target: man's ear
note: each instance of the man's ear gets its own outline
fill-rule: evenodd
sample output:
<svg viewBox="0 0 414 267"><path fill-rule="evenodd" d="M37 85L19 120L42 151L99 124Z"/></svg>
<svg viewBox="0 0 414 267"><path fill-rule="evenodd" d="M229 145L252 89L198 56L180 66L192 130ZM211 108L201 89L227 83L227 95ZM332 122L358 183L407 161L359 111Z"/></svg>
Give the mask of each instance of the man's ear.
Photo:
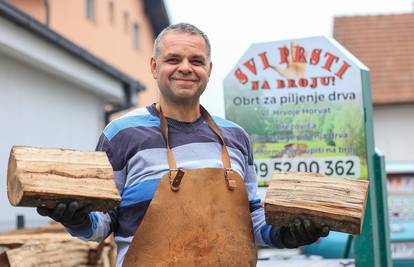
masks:
<svg viewBox="0 0 414 267"><path fill-rule="evenodd" d="M210 61L208 75L208 77L210 77L212 70L213 65L211 61Z"/></svg>
<svg viewBox="0 0 414 267"><path fill-rule="evenodd" d="M150 66L153 78L156 79L157 79L157 67L156 60L152 57L151 56L150 65Z"/></svg>

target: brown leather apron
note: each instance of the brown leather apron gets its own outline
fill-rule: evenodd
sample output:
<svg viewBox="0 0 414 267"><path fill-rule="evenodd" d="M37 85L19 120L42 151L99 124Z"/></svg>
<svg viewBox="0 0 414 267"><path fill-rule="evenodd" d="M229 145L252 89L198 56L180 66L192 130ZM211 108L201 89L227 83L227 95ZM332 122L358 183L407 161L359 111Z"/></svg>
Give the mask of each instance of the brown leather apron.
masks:
<svg viewBox="0 0 414 267"><path fill-rule="evenodd" d="M252 228L252 223L248 205L247 193L242 177L236 172L232 170L229 156L222 133L205 109L200 107L201 114L215 133L220 137L222 144L222 157L224 168L207 168L187 170L177 170L175 160L168 141L168 124L160 109L160 124L163 136L167 146L168 165L170 169L169 173L163 176L141 224L137 230L126 254L123 265L127 267L146 266L177 266L181 267L210 266L256 266L257 257Z"/></svg>

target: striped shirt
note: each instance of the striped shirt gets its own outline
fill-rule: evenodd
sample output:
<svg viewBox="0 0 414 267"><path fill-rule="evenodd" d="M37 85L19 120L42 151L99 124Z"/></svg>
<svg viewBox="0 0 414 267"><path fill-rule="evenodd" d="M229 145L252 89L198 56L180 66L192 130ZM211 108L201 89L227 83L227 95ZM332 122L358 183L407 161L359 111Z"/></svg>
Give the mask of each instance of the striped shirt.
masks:
<svg viewBox="0 0 414 267"><path fill-rule="evenodd" d="M101 241L113 232L118 249L118 255L117 266L121 266L124 257L136 230L140 224L159 183L162 176L168 172L169 168L167 158L166 146L161 133L159 114L154 105L143 108L139 108L108 124L99 140L96 150L106 152L113 169L116 185L122 199L120 205L111 213L91 212L89 215L92 223L90 228L79 231L67 229L70 234L85 240ZM221 153L221 142L219 138L210 128L205 120L201 117L192 123L178 121L167 118L169 127L169 140L178 168L185 169L210 168L223 168ZM243 179L247 190L255 240L258 245L282 247L280 241L273 245L269 237L272 226L266 224L264 218L264 211L257 193L257 179L253 164L253 156L247 133L239 126L229 121L213 116L214 120L223 133L230 157L232 169L239 173Z"/></svg>

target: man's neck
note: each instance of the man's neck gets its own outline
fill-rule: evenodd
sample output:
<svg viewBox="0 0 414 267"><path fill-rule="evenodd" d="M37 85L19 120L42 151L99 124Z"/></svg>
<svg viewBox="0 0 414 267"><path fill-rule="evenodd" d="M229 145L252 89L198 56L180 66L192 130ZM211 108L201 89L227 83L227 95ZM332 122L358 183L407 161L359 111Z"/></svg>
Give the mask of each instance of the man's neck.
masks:
<svg viewBox="0 0 414 267"><path fill-rule="evenodd" d="M158 111L160 106L165 117L171 118L178 121L187 122L193 122L197 120L200 116L200 109L199 102L195 103L183 103L177 104L169 102L164 101L160 99L156 106Z"/></svg>

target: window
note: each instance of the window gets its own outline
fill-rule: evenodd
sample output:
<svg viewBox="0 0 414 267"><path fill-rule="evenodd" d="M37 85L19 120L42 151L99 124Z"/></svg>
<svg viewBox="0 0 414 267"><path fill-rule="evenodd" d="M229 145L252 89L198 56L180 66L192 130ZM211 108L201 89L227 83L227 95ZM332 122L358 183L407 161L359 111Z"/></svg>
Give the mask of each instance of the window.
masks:
<svg viewBox="0 0 414 267"><path fill-rule="evenodd" d="M123 18L124 20L124 32L127 33L129 32L129 16L128 12L124 12Z"/></svg>
<svg viewBox="0 0 414 267"><path fill-rule="evenodd" d="M94 21L95 21L95 15L94 4L94 0L86 0L86 16L89 20Z"/></svg>
<svg viewBox="0 0 414 267"><path fill-rule="evenodd" d="M138 49L139 47L139 27L137 23L134 23L133 25L133 29L132 42L133 48Z"/></svg>
<svg viewBox="0 0 414 267"><path fill-rule="evenodd" d="M114 4L111 0L109 3L109 18L110 24L114 24L115 20L114 8Z"/></svg>

